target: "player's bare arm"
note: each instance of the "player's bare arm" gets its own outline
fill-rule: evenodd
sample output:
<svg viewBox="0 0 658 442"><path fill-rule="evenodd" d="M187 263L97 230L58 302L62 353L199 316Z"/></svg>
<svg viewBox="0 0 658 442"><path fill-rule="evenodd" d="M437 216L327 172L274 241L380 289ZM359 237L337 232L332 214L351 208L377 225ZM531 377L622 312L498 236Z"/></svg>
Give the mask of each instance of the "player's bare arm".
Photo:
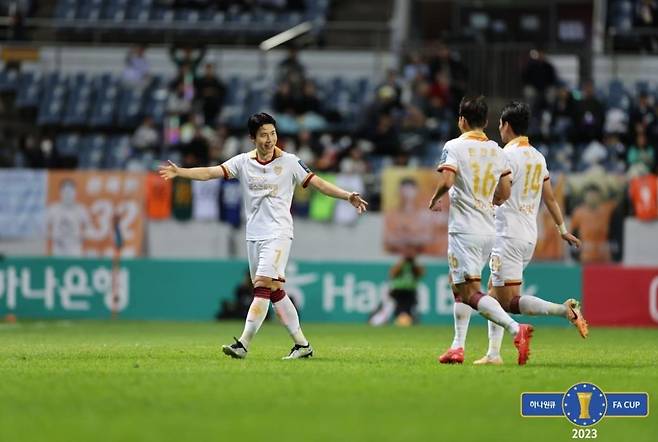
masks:
<svg viewBox="0 0 658 442"><path fill-rule="evenodd" d="M224 176L221 166L204 167L186 168L180 167L171 161L168 161L168 164L160 166L159 173L162 178L166 180L172 179L178 177L194 180L205 181L212 179L217 179Z"/></svg>
<svg viewBox="0 0 658 442"><path fill-rule="evenodd" d="M445 194L451 188L454 183L455 177L455 172L449 169L443 169L439 175L439 181L434 195L431 200L429 205L429 209L433 211L440 211L441 209L440 200Z"/></svg>
<svg viewBox="0 0 658 442"><path fill-rule="evenodd" d="M501 177L496 187L493 199L493 203L498 206L502 205L509 198L511 194L511 188L512 184L511 177L511 173Z"/></svg>
<svg viewBox="0 0 658 442"><path fill-rule="evenodd" d="M361 198L360 194L356 192L349 192L315 175L314 175L309 182L315 189L328 196L335 198L349 201L357 210L359 214L364 213L367 209L368 204L365 200Z"/></svg>
<svg viewBox="0 0 658 442"><path fill-rule="evenodd" d="M571 233L567 231L561 211L554 194L550 180L546 179L543 184L542 191L542 198L546 207L560 232L562 239L568 242L572 246L579 248L581 244L581 240Z"/></svg>

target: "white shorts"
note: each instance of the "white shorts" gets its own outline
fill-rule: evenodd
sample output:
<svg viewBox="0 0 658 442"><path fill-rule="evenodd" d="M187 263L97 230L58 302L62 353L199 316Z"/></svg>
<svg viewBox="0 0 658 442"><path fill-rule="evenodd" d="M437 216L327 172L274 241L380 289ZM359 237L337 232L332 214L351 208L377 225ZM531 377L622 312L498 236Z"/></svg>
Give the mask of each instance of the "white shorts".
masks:
<svg viewBox="0 0 658 442"><path fill-rule="evenodd" d="M495 238L495 235L480 235L461 233L449 233L448 240L448 263L453 284L459 284L469 281L481 280L481 273L488 261Z"/></svg>
<svg viewBox="0 0 658 442"><path fill-rule="evenodd" d="M518 285L522 283L523 271L532 259L535 247L535 242L530 242L526 240L504 237L496 237L490 260L491 278L493 286L498 287L502 287L508 285Z"/></svg>
<svg viewBox="0 0 658 442"><path fill-rule="evenodd" d="M272 239L252 241L247 240L247 252L251 277L253 281L256 276L262 276L285 282L285 270L288 260L292 242L292 238L278 238Z"/></svg>

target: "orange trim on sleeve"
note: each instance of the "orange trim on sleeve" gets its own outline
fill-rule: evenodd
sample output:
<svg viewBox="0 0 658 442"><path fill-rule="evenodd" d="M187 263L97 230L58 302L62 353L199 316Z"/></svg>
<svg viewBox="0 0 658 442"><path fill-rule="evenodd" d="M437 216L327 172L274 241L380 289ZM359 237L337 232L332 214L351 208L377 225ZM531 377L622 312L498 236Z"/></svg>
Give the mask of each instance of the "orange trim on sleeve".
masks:
<svg viewBox="0 0 658 442"><path fill-rule="evenodd" d="M451 165L444 164L438 166L437 171L440 172L444 170L445 169L451 170L452 172L457 173L457 168Z"/></svg>
<svg viewBox="0 0 658 442"><path fill-rule="evenodd" d="M311 179L312 179L314 175L315 177L315 173L311 172L312 173L309 173L302 184L303 189L304 188L307 188L308 184L309 184Z"/></svg>
<svg viewBox="0 0 658 442"><path fill-rule="evenodd" d="M222 170L224 175L224 179L228 180L229 179L230 179L228 171L224 165L220 165L220 166Z"/></svg>

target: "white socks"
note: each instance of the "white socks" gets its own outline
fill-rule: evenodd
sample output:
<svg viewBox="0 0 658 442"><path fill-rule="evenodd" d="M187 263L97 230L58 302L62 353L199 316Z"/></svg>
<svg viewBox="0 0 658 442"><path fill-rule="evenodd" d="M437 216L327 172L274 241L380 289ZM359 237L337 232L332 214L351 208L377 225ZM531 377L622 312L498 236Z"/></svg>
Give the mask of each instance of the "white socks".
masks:
<svg viewBox="0 0 658 442"><path fill-rule="evenodd" d="M269 299L258 297L254 297L249 309L245 323L245 326L242 334L239 340L247 349L250 343L250 342L258 331L264 320L266 318L270 302Z"/></svg>
<svg viewBox="0 0 658 442"><path fill-rule="evenodd" d="M500 350L504 334L504 328L488 320L488 330L489 346L487 354L488 357L500 357Z"/></svg>
<svg viewBox="0 0 658 442"><path fill-rule="evenodd" d="M308 345L308 342L301 329L298 314L296 309L290 298L286 295L280 301L273 303L274 308L282 323L288 330L295 343L296 344L304 346Z"/></svg>
<svg viewBox="0 0 658 442"><path fill-rule="evenodd" d="M473 310L469 305L461 302L455 302L453 307L454 323L454 329L455 333L453 342L450 348L452 349L461 348L465 348L465 342L471 314Z"/></svg>
<svg viewBox="0 0 658 442"><path fill-rule="evenodd" d="M519 324L510 317L500 305L496 299L490 296L485 295L480 298L477 305L478 311L487 319L505 328L509 332L514 335L518 334L519 328Z"/></svg>
<svg viewBox="0 0 658 442"><path fill-rule="evenodd" d="M521 314L532 315L539 315L562 316L566 316L566 306L549 302L537 297L525 295L519 298L519 309Z"/></svg>

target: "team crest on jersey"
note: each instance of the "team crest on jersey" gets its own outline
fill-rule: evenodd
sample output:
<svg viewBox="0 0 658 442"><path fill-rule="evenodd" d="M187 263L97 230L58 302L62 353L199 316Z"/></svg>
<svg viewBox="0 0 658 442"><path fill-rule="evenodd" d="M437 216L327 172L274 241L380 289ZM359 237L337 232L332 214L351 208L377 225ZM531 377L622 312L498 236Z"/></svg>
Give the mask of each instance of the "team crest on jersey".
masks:
<svg viewBox="0 0 658 442"><path fill-rule="evenodd" d="M278 165L273 168L273 169L275 173L277 176L281 174L282 172L282 166Z"/></svg>

